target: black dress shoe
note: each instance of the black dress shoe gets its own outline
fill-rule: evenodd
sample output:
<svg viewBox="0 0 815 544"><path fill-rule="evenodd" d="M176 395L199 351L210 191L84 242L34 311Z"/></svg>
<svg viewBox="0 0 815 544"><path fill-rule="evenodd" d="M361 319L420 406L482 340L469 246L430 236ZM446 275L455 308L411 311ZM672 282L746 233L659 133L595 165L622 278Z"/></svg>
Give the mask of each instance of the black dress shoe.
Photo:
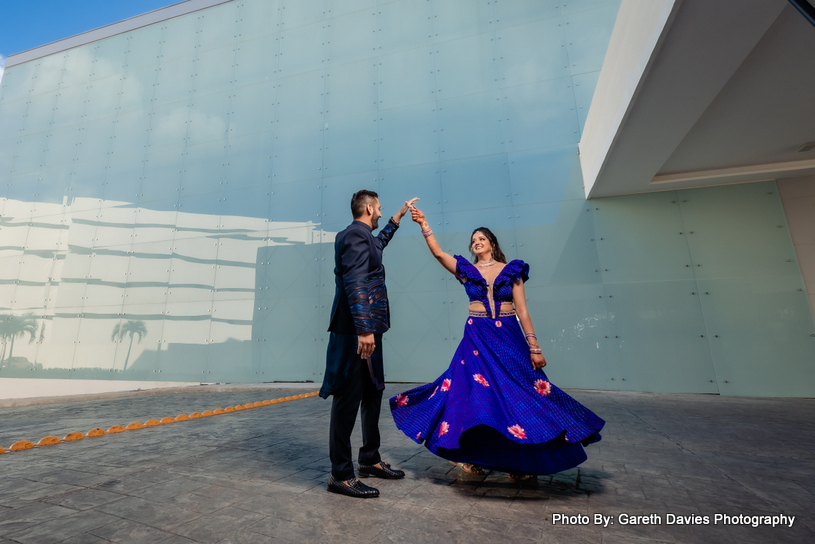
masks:
<svg viewBox="0 0 815 544"><path fill-rule="evenodd" d="M331 492L353 497L360 498L375 498L379 496L379 490L361 483L357 478L353 478L348 481L349 485L345 485L342 481L338 480L330 473L327 490Z"/></svg>
<svg viewBox="0 0 815 544"><path fill-rule="evenodd" d="M381 468L374 465L364 465L360 464L358 467L358 471L361 476L374 476L385 479L399 479L404 478L405 474L404 471L398 469L394 469L388 464L384 462L381 462Z"/></svg>

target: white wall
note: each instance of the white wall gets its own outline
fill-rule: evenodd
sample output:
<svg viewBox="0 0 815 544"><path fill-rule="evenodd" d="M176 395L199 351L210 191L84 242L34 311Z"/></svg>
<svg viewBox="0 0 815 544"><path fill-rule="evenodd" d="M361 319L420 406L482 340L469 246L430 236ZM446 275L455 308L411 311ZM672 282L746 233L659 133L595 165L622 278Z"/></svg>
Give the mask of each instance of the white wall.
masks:
<svg viewBox="0 0 815 544"><path fill-rule="evenodd" d="M166 388L171 387L198 386L200 383L186 382L132 381L100 380L16 378L0 378L0 400L78 395L118 392Z"/></svg>
<svg viewBox="0 0 815 544"><path fill-rule="evenodd" d="M777 183L787 219L789 228L809 298L811 306L815 311L815 176L781 179Z"/></svg>

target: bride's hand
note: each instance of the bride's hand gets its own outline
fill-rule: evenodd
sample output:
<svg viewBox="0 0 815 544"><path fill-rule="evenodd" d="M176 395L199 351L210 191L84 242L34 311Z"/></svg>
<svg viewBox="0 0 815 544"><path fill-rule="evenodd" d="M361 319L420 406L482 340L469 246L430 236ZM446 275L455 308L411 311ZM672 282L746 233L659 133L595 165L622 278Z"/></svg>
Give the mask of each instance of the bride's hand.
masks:
<svg viewBox="0 0 815 544"><path fill-rule="evenodd" d="M426 222L425 216L423 212L414 206L411 206L410 210L411 214L411 219L415 222L421 225L421 224Z"/></svg>
<svg viewBox="0 0 815 544"><path fill-rule="evenodd" d="M531 354L531 360L533 368L537 370L541 369L547 365L547 363L543 355L535 353L537 354Z"/></svg>

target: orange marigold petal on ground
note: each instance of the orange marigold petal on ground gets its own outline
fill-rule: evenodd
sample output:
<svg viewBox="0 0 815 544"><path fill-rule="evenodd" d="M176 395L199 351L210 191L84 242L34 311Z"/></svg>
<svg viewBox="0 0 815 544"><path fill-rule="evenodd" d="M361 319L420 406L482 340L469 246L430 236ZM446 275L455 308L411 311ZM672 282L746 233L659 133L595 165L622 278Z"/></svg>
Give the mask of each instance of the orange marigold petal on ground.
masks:
<svg viewBox="0 0 815 544"><path fill-rule="evenodd" d="M58 437L54 436L47 436L43 438L37 443L38 446L51 445L57 444L61 442L61 441Z"/></svg>
<svg viewBox="0 0 815 544"><path fill-rule="evenodd" d="M226 412L227 411L221 408L218 408L213 411L213 414L222 414ZM205 412L206 414L206 411Z"/></svg>
<svg viewBox="0 0 815 544"><path fill-rule="evenodd" d="M165 424L169 423L176 422L176 419L168 416L161 419L160 422L161 424Z"/></svg>
<svg viewBox="0 0 815 544"><path fill-rule="evenodd" d="M210 414L203 414L198 412L194 412L189 415L187 419L195 419L204 417L206 415L212 415L211 411L208 410L204 412L210 412ZM176 419L179 420L180 416Z"/></svg>
<svg viewBox="0 0 815 544"><path fill-rule="evenodd" d="M120 425L115 425L110 427L107 431L108 434L111 434L123 432L127 430L124 426Z"/></svg>
<svg viewBox="0 0 815 544"><path fill-rule="evenodd" d="M149 427L158 426L162 424L161 422L155 419L151 419L147 421L144 424L145 427Z"/></svg>
<svg viewBox="0 0 815 544"><path fill-rule="evenodd" d="M35 446L31 441L24 440L22 441L18 441L11 445L10 451L19 451L32 448Z"/></svg>
<svg viewBox="0 0 815 544"><path fill-rule="evenodd" d="M124 430L135 430L144 428L144 425L140 422L132 422L126 426Z"/></svg>
<svg viewBox="0 0 815 544"><path fill-rule="evenodd" d="M189 419L191 417L185 414L178 414L180 415L176 416L175 421L185 421ZM197 417L201 417L199 413Z"/></svg>
<svg viewBox="0 0 815 544"><path fill-rule="evenodd" d="M254 403L248 403L244 405L244 408L249 409L256 407Z"/></svg>
<svg viewBox="0 0 815 544"><path fill-rule="evenodd" d="M64 438L65 441L73 441L80 440L85 438L84 434L80 432L69 432Z"/></svg>
<svg viewBox="0 0 815 544"><path fill-rule="evenodd" d="M93 429L92 429L86 433L86 437L96 437L105 435L106 433L103 429L99 428L95 428Z"/></svg>
<svg viewBox="0 0 815 544"><path fill-rule="evenodd" d="M235 408L230 406L230 407L225 408L222 413L225 412L234 412L235 410ZM216 412L217 414L217 409Z"/></svg>
<svg viewBox="0 0 815 544"><path fill-rule="evenodd" d="M0 447L0 455L6 453L6 450L4 448Z"/></svg>
<svg viewBox="0 0 815 544"><path fill-rule="evenodd" d="M266 400L262 401L262 404L264 405L268 405L272 404L272 401L270 400Z"/></svg>
<svg viewBox="0 0 815 544"><path fill-rule="evenodd" d="M259 407L264 405L264 403L262 401L259 401L254 403L253 404L254 407Z"/></svg>
<svg viewBox="0 0 815 544"><path fill-rule="evenodd" d="M201 413L201 416L206 417L214 415L221 412L209 410L206 410Z"/></svg>

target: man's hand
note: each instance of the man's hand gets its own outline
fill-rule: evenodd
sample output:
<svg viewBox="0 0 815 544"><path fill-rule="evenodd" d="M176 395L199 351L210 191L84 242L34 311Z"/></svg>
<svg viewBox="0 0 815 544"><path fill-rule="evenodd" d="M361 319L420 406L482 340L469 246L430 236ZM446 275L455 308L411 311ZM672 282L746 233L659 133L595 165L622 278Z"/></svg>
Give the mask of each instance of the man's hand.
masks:
<svg viewBox="0 0 815 544"><path fill-rule="evenodd" d="M408 210L413 208L414 203L420 199L416 197L411 199L404 204L393 218L396 223L399 224L400 220L407 214Z"/></svg>
<svg viewBox="0 0 815 544"><path fill-rule="evenodd" d="M368 359L372 354L375 348L375 339L373 333L366 333L358 335L358 343L357 354L363 359Z"/></svg>

